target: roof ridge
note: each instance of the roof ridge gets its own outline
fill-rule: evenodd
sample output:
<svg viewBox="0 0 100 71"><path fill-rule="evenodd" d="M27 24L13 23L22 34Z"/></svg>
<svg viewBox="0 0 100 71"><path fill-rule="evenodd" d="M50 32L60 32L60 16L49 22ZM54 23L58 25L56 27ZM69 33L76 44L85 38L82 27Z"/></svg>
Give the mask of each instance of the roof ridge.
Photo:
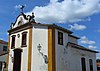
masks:
<svg viewBox="0 0 100 71"><path fill-rule="evenodd" d="M8 44L8 42L1 39L0 38L0 43L3 44Z"/></svg>

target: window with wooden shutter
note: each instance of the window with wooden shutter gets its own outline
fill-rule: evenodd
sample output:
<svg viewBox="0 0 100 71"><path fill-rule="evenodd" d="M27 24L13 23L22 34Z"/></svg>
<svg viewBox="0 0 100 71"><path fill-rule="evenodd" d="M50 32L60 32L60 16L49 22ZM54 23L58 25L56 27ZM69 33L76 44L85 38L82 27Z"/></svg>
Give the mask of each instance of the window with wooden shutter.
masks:
<svg viewBox="0 0 100 71"><path fill-rule="evenodd" d="M22 47L26 47L27 45L27 32L23 32L22 35Z"/></svg>
<svg viewBox="0 0 100 71"><path fill-rule="evenodd" d="M58 44L63 45L63 33L58 31Z"/></svg>
<svg viewBox="0 0 100 71"><path fill-rule="evenodd" d="M11 45L11 49L15 48L15 41L16 35L13 35L12 38Z"/></svg>

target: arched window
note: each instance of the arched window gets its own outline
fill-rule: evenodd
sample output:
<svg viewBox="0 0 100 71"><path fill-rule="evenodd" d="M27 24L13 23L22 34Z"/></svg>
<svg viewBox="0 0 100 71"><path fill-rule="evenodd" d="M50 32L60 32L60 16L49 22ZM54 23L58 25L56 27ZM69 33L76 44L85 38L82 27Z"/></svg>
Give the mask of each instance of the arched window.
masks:
<svg viewBox="0 0 100 71"><path fill-rule="evenodd" d="M81 60L82 71L86 71L86 69L85 58L82 57Z"/></svg>
<svg viewBox="0 0 100 71"><path fill-rule="evenodd" d="M89 59L89 61L90 71L93 71L93 63L92 59Z"/></svg>

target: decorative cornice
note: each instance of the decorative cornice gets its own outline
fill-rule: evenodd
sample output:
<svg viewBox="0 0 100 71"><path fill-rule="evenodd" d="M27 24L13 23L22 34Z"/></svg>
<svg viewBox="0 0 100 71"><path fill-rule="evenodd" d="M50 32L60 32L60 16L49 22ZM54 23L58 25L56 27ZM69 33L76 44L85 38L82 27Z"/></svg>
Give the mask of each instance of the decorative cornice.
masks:
<svg viewBox="0 0 100 71"><path fill-rule="evenodd" d="M62 27L55 24L45 24L37 23L32 25L39 26L46 26L60 30L69 34L72 34L73 32L69 30Z"/></svg>
<svg viewBox="0 0 100 71"><path fill-rule="evenodd" d="M16 33L23 30L27 29L32 27L32 26L31 22L24 24L15 28L8 30L8 33L11 34Z"/></svg>
<svg viewBox="0 0 100 71"><path fill-rule="evenodd" d="M4 41L5 40L0 40L0 43L3 44L7 44L8 46L8 42Z"/></svg>

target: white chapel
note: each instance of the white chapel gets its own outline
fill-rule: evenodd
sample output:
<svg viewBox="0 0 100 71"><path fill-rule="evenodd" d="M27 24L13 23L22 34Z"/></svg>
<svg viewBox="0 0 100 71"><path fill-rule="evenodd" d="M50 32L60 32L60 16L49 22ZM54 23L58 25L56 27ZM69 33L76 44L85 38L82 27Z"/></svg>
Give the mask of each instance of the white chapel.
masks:
<svg viewBox="0 0 100 71"><path fill-rule="evenodd" d="M31 14L33 15L26 15L22 12L16 19L15 23L12 23L10 28L8 31L9 35L9 39L8 44L9 53L7 57L7 62L6 71L97 71L96 62L96 53L98 53L97 51L91 50L82 46L78 44L78 39L80 39L76 36L75 36L72 34L73 32L62 27L58 26L54 24L44 24L35 22L34 17L34 13Z"/></svg>

